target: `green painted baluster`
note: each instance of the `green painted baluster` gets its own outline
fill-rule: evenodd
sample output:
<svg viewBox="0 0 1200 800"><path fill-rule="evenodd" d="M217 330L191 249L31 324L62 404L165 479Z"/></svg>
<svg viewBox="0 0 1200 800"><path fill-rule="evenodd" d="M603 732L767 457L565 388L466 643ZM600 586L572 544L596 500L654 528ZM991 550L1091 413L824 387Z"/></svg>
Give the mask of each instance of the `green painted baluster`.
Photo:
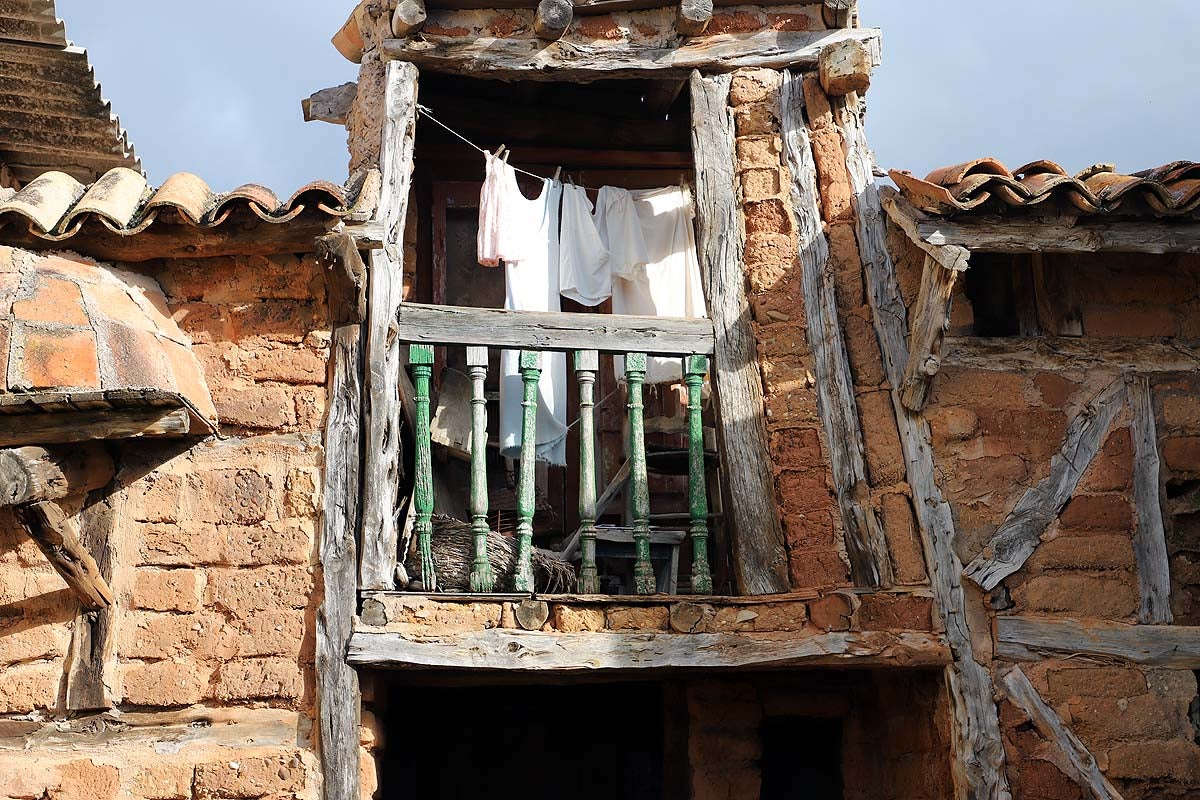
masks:
<svg viewBox="0 0 1200 800"><path fill-rule="evenodd" d="M630 488L633 519L633 534L636 556L634 570L636 594L646 595L656 593L657 583L650 557L649 502L648 480L644 437L643 386L646 374L647 360L645 353L628 353L625 359L625 368L628 396L630 469Z"/></svg>
<svg viewBox="0 0 1200 800"><path fill-rule="evenodd" d="M582 558L578 587L580 592L586 594L599 594L600 586L596 560L596 501L594 394L594 386L599 365L598 352L594 350L582 350L575 353L575 366L579 388L580 405L579 416L580 460L579 464L580 486L579 497L580 539Z"/></svg>
<svg viewBox="0 0 1200 800"><path fill-rule="evenodd" d="M485 382L488 364L488 348L469 346L466 350L466 361L472 385L471 481L470 488L470 510L474 547L469 582L471 592L492 592L495 582L495 576L488 557L487 546L489 527L487 523L488 497L486 470L487 442L487 419L485 391Z"/></svg>
<svg viewBox="0 0 1200 800"><path fill-rule="evenodd" d="M708 558L708 535L707 516L708 512L701 400L702 387L707 369L707 357L702 355L691 355L685 359L685 379L688 395L689 471L689 489L690 535L693 557L691 584L693 593L706 595L712 593L712 580Z"/></svg>
<svg viewBox="0 0 1200 800"><path fill-rule="evenodd" d="M431 519L434 505L430 429L430 387L434 354L433 347L428 345L409 345L409 362L412 367L415 388L416 428L415 480L414 497L416 516L414 527L417 537L421 561L421 580L424 592L436 592L436 577L431 550L432 526Z"/></svg>
<svg viewBox="0 0 1200 800"><path fill-rule="evenodd" d="M523 415L517 495L518 517L517 531L518 543L517 562L513 589L518 592L534 592L534 579L532 567L532 527L535 508L536 422L538 399L538 384L541 373L541 352L521 350L519 360L519 367L523 383Z"/></svg>

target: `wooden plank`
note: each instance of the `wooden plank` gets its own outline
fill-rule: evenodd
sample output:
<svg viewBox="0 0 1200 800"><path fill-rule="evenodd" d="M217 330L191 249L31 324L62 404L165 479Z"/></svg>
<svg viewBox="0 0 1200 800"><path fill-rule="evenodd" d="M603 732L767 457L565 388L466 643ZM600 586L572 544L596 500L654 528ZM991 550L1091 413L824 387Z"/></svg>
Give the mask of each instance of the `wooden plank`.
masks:
<svg viewBox="0 0 1200 800"><path fill-rule="evenodd" d="M818 408L830 454L832 471L843 524L846 546L856 584L874 587L889 586L895 581L885 536L870 501L864 454L865 448L845 343L837 309L832 271L827 268L829 252L820 212L816 170L808 127L804 117L802 77L785 71L781 98L784 153L792 177L791 196L797 231L809 344L812 350Z"/></svg>
<svg viewBox="0 0 1200 800"><path fill-rule="evenodd" d="M423 636L415 640L398 633L359 631L351 638L348 659L354 665L403 669L453 669L498 670L541 673L628 672L669 669L740 669L758 667L877 665L914 668L945 665L951 657L942 636L927 632L836 632L808 636L705 633L693 634L541 633L503 628L443 636Z"/></svg>
<svg viewBox="0 0 1200 800"><path fill-rule="evenodd" d="M893 399L907 471L935 601L935 611L944 626L955 660L946 672L952 710L956 792L960 798L971 797L975 800L1007 800L1010 796L1004 765L1004 750L990 672L975 654L966 595L961 579L962 566L954 550L955 533L952 512L937 483L929 424L922 414L908 410L900 403L896 387L900 386L908 356L906 310L886 243L886 225L878 188L873 180L874 162L867 145L856 95L831 100L841 125L847 149L847 164L856 198L856 233L867 282L867 292L887 377L893 388Z"/></svg>
<svg viewBox="0 0 1200 800"><path fill-rule="evenodd" d="M22 526L35 542L54 568L87 608L96 610L112 606L114 595L101 573L97 562L82 543L78 525L53 501L37 501L16 507L16 515Z"/></svg>
<svg viewBox="0 0 1200 800"><path fill-rule="evenodd" d="M1014 666L999 671L999 685L1007 698L1022 710L1043 737L1057 747L1059 758L1051 758L1054 764L1097 800L1123 800L1122 796L1106 778L1097 763L1095 757L1046 702L1019 667Z"/></svg>
<svg viewBox="0 0 1200 800"><path fill-rule="evenodd" d="M412 62L422 69L481 78L509 80L566 80L582 82L616 78L685 78L694 70L726 73L742 68L813 69L824 46L849 39L861 41L869 47L878 64L879 30L860 28L830 31L800 32L763 31L754 33L713 35L686 40L675 48L649 47L627 43L556 42L549 45L537 39L467 38L426 35L419 40L387 39L381 45L383 57Z"/></svg>
<svg viewBox="0 0 1200 800"><path fill-rule="evenodd" d="M988 592L1007 577L1021 568L1035 550L1045 529L1055 519L1072 496L1079 481L1101 447L1113 420L1124 403L1126 392L1123 380L1114 381L1081 410L1071 422L1059 452L1052 457L1049 474L1022 496L979 554L963 569L962 573Z"/></svg>
<svg viewBox="0 0 1200 800"><path fill-rule="evenodd" d="M1191 671L1200 668L1200 627L1182 626L1134 625L1103 620L1060 618L1038 618L1003 616L995 619L995 640L997 657L1015 661L1037 661L1052 657L1093 658L1110 661L1114 659L1141 665Z"/></svg>
<svg viewBox="0 0 1200 800"><path fill-rule="evenodd" d="M338 86L322 89L301 101L304 121L321 121L345 126L348 114L357 96L357 82L348 82Z"/></svg>
<svg viewBox="0 0 1200 800"><path fill-rule="evenodd" d="M357 673L344 660L357 606L356 567L356 534L359 524L361 395L362 389L360 328L356 325L342 325L334 330L331 344L328 385L329 395L325 436L324 505L320 551L324 595L316 615L316 677L323 800L359 800L359 738L360 704Z"/></svg>
<svg viewBox="0 0 1200 800"><path fill-rule="evenodd" d="M386 113L381 154L383 188L376 217L383 225L383 247L370 253L368 316L366 328L366 403L364 418L365 443L363 460L362 545L359 573L363 588L389 589L393 586L400 544L399 495L401 464L401 401L399 385L403 339L395 329L403 291L403 239L412 177L417 95L417 69L410 64L394 62L387 64L385 102Z"/></svg>
<svg viewBox="0 0 1200 800"><path fill-rule="evenodd" d="M689 170L693 164L692 153L674 150L644 150L588 149L581 147L539 147L535 150L523 151L522 163L532 167L545 167L560 166L570 171L615 169L626 170ZM423 141L419 146L419 155L424 161L437 160L462 162L464 145L452 143L431 143ZM665 92L661 99L656 99L652 91L645 101L647 105L654 104L659 108L670 99Z"/></svg>
<svg viewBox="0 0 1200 800"><path fill-rule="evenodd" d="M440 345L467 345L557 351L592 349L610 353L641 352L660 355L707 354L714 352L713 322L707 319L698 319L564 312L532 312L405 303L398 308L397 335L401 340L417 343Z"/></svg>
<svg viewBox="0 0 1200 800"><path fill-rule="evenodd" d="M1169 624L1174 620L1170 607L1171 582L1162 511L1164 493L1150 380L1144 376L1136 376L1131 379L1128 390L1132 417L1131 430L1134 445L1133 496L1138 517L1138 524L1132 541L1138 570L1140 598L1138 621L1145 624Z"/></svg>
<svg viewBox="0 0 1200 800"><path fill-rule="evenodd" d="M918 411L924 407L933 377L941 367L940 354L945 333L950 324L951 300L958 273L941 266L933 256L926 255L919 293L913 308L914 315L909 340L910 351L900 389L900 400L907 409Z"/></svg>
<svg viewBox="0 0 1200 800"><path fill-rule="evenodd" d="M1031 371L1090 373L1104 372L1114 374L1131 371L1140 373L1191 372L1200 370L1200 348L1177 341L1161 342L1138 338L1111 338L1097 339L1049 336L1032 338L1007 337L1003 338L947 337L943 347L943 366L1006 372Z"/></svg>
<svg viewBox="0 0 1200 800"><path fill-rule="evenodd" d="M182 408L172 409L153 407L120 409L92 412L60 412L40 414L17 414L0 416L0 445L5 447L38 444L52 444L101 439L185 435L190 431L191 419L187 410Z"/></svg>
<svg viewBox="0 0 1200 800"><path fill-rule="evenodd" d="M921 239L932 245L956 245L979 251L1006 253L1051 252L1103 252L1200 253L1200 225L1189 222L1172 223L1139 221L1098 223L1081 221L1074 218L1054 221L1021 220L986 217L967 221L932 219L918 224L918 233Z"/></svg>
<svg viewBox="0 0 1200 800"><path fill-rule="evenodd" d="M14 505L37 500L56 500L74 494L81 494L107 484L114 475L114 466L111 457L101 444L60 448L25 447L0 450L0 505Z"/></svg>
<svg viewBox="0 0 1200 800"><path fill-rule="evenodd" d="M701 75L698 71L691 76L692 136L695 162L697 243L703 285L715 334L712 380L719 419L718 442L723 464L728 466L722 486L727 493L726 507L734 536L734 565L740 594L766 594L786 592L790 587L785 549L764 422L763 392L743 270L745 241L737 203L738 193L735 174L734 123L728 103L730 75ZM693 349L682 352L702 353L707 351Z"/></svg>

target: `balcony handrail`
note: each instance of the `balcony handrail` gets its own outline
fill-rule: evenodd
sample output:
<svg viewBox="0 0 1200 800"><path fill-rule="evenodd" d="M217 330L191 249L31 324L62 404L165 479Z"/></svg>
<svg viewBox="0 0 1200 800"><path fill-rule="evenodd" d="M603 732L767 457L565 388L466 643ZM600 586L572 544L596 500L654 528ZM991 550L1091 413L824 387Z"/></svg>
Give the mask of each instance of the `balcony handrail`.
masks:
<svg viewBox="0 0 1200 800"><path fill-rule="evenodd" d="M531 312L457 306L402 303L397 314L397 334L401 340L416 344L439 345L466 345L564 352L584 350L621 354L631 352L652 355L711 355L714 351L714 327L709 319L564 312Z"/></svg>

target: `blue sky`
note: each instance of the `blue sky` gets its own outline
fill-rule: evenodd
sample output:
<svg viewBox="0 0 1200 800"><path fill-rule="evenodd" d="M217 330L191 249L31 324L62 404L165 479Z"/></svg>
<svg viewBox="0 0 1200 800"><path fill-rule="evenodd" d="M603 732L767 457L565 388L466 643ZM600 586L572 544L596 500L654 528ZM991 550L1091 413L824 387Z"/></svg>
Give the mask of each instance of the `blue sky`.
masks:
<svg viewBox="0 0 1200 800"><path fill-rule="evenodd" d="M1013 167L1042 157L1057 160L1073 171L1098 162L1115 162L1121 169L1136 170L1178 159L1198 159L1196 81L1200 71L1200 5L1192 0L1149 0L1136 4L1115 0L859 0L864 23L884 30L884 62L868 95L868 133L881 165L925 173L933 167L994 154ZM328 41L350 11L352 0L216 0L187 4L129 0L57 0L70 39L88 49L99 80L129 132L153 183L180 169L195 172L222 191L244 182L263 182L282 196L314 177L343 182L347 163L344 129L326 123L303 123L299 101L318 89L354 79L357 68L338 55Z"/></svg>

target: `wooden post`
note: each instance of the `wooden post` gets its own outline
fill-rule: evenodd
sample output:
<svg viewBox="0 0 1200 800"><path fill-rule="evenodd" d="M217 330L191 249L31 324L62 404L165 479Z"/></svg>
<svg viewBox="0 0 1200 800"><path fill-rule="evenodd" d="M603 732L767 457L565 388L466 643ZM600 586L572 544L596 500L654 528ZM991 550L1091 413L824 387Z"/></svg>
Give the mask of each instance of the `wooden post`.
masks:
<svg viewBox="0 0 1200 800"><path fill-rule="evenodd" d="M383 224L383 247L370 253L368 322L366 328L366 372L365 440L363 470L362 545L360 575L362 588L392 590L400 552L404 550L398 518L398 491L401 468L401 358L403 341L397 334L397 313L403 293L403 238L411 183L417 96L417 70L412 64L394 62L387 64L385 104L386 112L380 156L383 188L376 216Z"/></svg>
<svg viewBox="0 0 1200 800"><path fill-rule="evenodd" d="M951 303L958 272L946 269L931 255L926 254L919 292L913 310L913 321L910 333L910 353L906 364L900 396L903 404L911 410L918 411L923 408L932 379L941 367L940 354L945 333L950 324Z"/></svg>
<svg viewBox="0 0 1200 800"><path fill-rule="evenodd" d="M495 582L495 576L488 557L487 546L489 527L487 522L488 492L486 469L487 447L487 423L486 400L484 389L488 363L488 349L484 347L466 347L466 358L469 376L472 382L471 484L470 489L470 508L474 550L470 579L471 592L492 592Z"/></svg>
<svg viewBox="0 0 1200 800"><path fill-rule="evenodd" d="M596 493L594 389L599 363L598 351L592 350L581 350L575 352L575 366L579 390L579 428L580 450L579 475L580 484L579 499L581 565L577 589L584 594L596 594L601 590L596 562Z"/></svg>
<svg viewBox="0 0 1200 800"><path fill-rule="evenodd" d="M360 700L357 674L345 660L357 605L356 571L357 567L356 532L359 522L362 369L359 325L340 325L333 330L329 362L329 396L326 426L322 532L320 550L324 596L316 616L316 671L323 800L359 800L359 742Z"/></svg>
<svg viewBox="0 0 1200 800"><path fill-rule="evenodd" d="M416 421L415 440L415 472L414 505L416 512L414 531L418 539L422 587L424 592L435 592L437 587L435 571L432 556L432 526L431 519L434 505L430 421L430 386L434 356L433 347L428 345L409 345L409 361L412 366L415 389Z"/></svg>
<svg viewBox="0 0 1200 800"><path fill-rule="evenodd" d="M649 495L644 430L643 385L646 373L646 353L628 353L625 358L625 374L628 398L629 458L631 466L630 491L633 520L633 537L636 554L634 570L635 590L638 594L646 595L656 593L657 583L650 556Z"/></svg>
<svg viewBox="0 0 1200 800"><path fill-rule="evenodd" d="M692 135L695 165L697 242L708 311L715 328L713 383L719 419L718 442L726 469L723 487L727 492L726 506L734 536L734 565L740 592L747 595L782 593L790 590L786 552L764 422L764 399L744 274L744 235L737 205L738 190L735 178L734 122L728 103L731 76L691 73Z"/></svg>
<svg viewBox="0 0 1200 800"><path fill-rule="evenodd" d="M693 594L709 595L713 591L710 567L708 560L708 531L707 518L708 512L704 439L701 399L704 377L708 370L707 357L700 355L690 355L685 360L684 378L688 393L689 477L688 481L690 526L689 535L691 540L693 560L691 578L691 589Z"/></svg>
<svg viewBox="0 0 1200 800"><path fill-rule="evenodd" d="M535 586L532 564L532 534L535 509L536 453L536 426L538 399L538 385L541 373L541 352L522 350L519 357L519 367L523 381L522 424L522 434L517 492L518 520L516 531L518 542L517 561L514 578L514 590L518 592L534 592Z"/></svg>
<svg viewBox="0 0 1200 800"><path fill-rule="evenodd" d="M84 606L93 610L106 608L113 603L113 593L101 573L96 561L83 545L77 524L53 501L36 501L15 507L17 518L57 572L80 599Z"/></svg>
<svg viewBox="0 0 1200 800"><path fill-rule="evenodd" d="M1174 620L1170 607L1170 572L1162 513L1162 491L1161 470L1150 380L1145 376L1135 376L1130 379L1128 390L1132 416L1131 429L1134 446L1134 500L1139 521L1133 539L1141 595L1138 618L1142 624L1169 624Z"/></svg>

